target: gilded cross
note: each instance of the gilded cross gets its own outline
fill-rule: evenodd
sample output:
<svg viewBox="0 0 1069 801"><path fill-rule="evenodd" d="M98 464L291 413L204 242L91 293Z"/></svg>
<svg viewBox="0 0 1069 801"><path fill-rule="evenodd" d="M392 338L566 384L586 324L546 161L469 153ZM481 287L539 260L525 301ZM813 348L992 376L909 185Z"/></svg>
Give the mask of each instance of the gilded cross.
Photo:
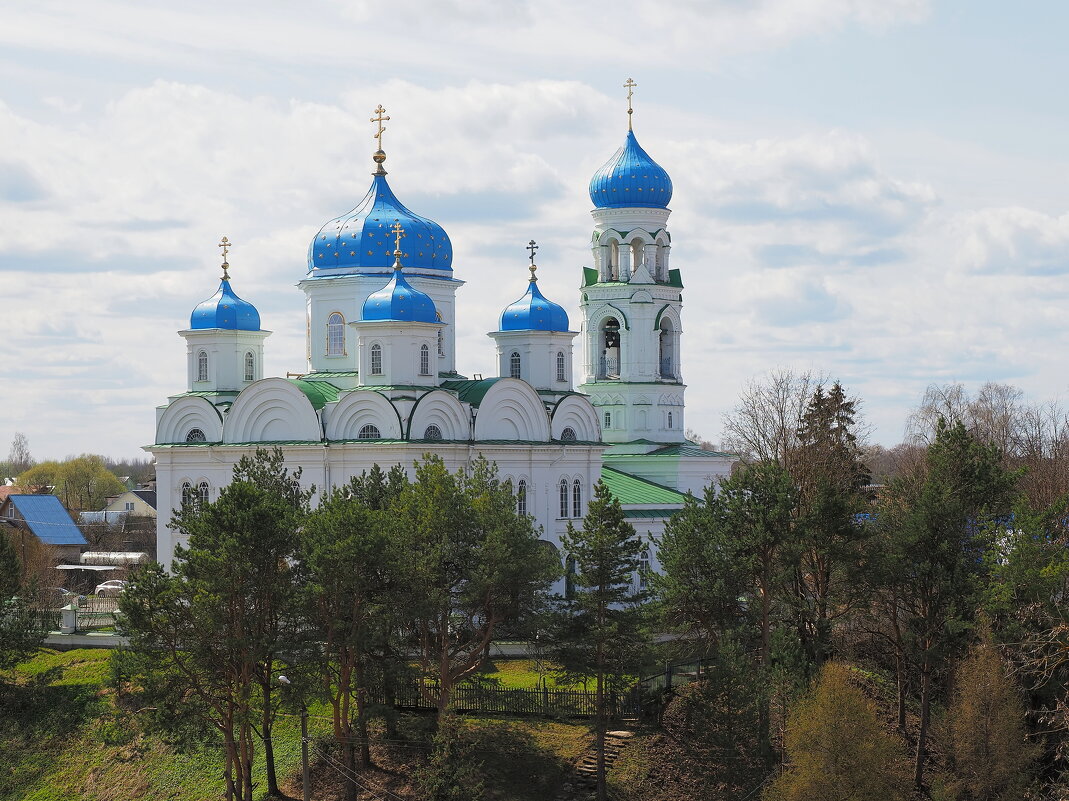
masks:
<svg viewBox="0 0 1069 801"><path fill-rule="evenodd" d="M373 137L377 139L379 143L379 149L382 150L382 145L381 136L385 129L382 123L390 120L390 116L384 116L385 110L380 103L375 111L377 117L369 119L372 122L377 123L378 127L377 131Z"/></svg>
<svg viewBox="0 0 1069 801"><path fill-rule="evenodd" d="M531 273L531 281L535 281L535 274L537 267L535 263L535 252L539 247L535 242L535 240L531 239L526 248L529 252L529 256L531 264L529 268Z"/></svg>
<svg viewBox="0 0 1069 801"><path fill-rule="evenodd" d="M401 239L405 234L403 227L400 225L399 220L395 220L395 222L390 229L394 234L395 240L395 254L400 255L400 243Z"/></svg>
<svg viewBox="0 0 1069 801"><path fill-rule="evenodd" d="M628 101L628 108L627 112L629 116L629 130L631 130L631 120L633 112L632 105L633 88L638 85L629 77L623 86L628 89L627 97Z"/></svg>
<svg viewBox="0 0 1069 801"><path fill-rule="evenodd" d="M224 273L223 280L228 280L229 278L227 270L228 270L227 254L232 243L228 240L227 236L223 236L221 241L218 246L218 247L222 248L223 261L222 266Z"/></svg>

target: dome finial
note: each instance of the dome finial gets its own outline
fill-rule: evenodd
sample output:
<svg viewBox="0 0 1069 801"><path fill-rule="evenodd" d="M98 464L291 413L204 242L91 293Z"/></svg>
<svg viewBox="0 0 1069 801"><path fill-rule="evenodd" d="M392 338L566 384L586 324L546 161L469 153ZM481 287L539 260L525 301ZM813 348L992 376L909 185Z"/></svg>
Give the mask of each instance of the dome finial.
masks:
<svg viewBox="0 0 1069 801"><path fill-rule="evenodd" d="M221 241L218 246L218 247L222 248L222 253L223 259L222 266L223 272L222 281L229 281L228 269L229 267L227 260L227 256L231 243L226 236L223 236Z"/></svg>
<svg viewBox="0 0 1069 801"><path fill-rule="evenodd" d="M396 220L390 229L394 234L395 240L395 248L394 253L395 261L393 267L395 271L401 270L402 266L400 261L402 254L400 247L401 238L405 236L404 229L400 224L399 220Z"/></svg>
<svg viewBox="0 0 1069 801"><path fill-rule="evenodd" d="M539 247L532 238L529 242L526 248L529 252L530 265L529 269L531 273L530 281L533 283L537 281L536 274L537 266L535 263L535 252Z"/></svg>
<svg viewBox="0 0 1069 801"><path fill-rule="evenodd" d="M376 117L370 119L371 122L377 123L377 131L373 136L378 142L378 148L373 155L373 159L378 166L376 170L373 174L378 175L383 175L387 174L382 165L386 159L386 155L382 148L382 133L387 129L381 124L385 121L391 120L389 116L384 116L385 109L380 103L375 111Z"/></svg>
<svg viewBox="0 0 1069 801"><path fill-rule="evenodd" d="M623 86L628 89L627 97L628 101L628 110L627 108L628 117L629 131L633 130L632 125L632 117L633 111L632 104L633 88L638 85L629 77Z"/></svg>

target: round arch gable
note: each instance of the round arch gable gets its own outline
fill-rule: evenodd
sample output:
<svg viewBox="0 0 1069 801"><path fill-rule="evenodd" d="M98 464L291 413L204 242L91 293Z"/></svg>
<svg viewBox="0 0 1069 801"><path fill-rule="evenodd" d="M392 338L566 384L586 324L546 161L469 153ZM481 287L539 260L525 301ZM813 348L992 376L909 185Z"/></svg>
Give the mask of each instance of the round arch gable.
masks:
<svg viewBox="0 0 1069 801"><path fill-rule="evenodd" d="M435 389L424 394L417 400L409 415L406 435L407 439L422 439L427 426L433 424L438 426L444 440L470 440L472 436L469 412L457 397L443 390Z"/></svg>
<svg viewBox="0 0 1069 801"><path fill-rule="evenodd" d="M674 330L678 333L682 333L681 323L681 319L677 309L670 304L665 304L658 312L654 319L653 330L658 330L660 327L660 323L663 317L667 317L672 322Z"/></svg>
<svg viewBox="0 0 1069 801"><path fill-rule="evenodd" d="M605 303L589 314L587 318L592 329L598 329L606 318L613 317L617 318L621 324L624 330L630 330L630 325L626 314L617 307L610 303Z"/></svg>
<svg viewBox="0 0 1069 801"><path fill-rule="evenodd" d="M223 427L223 442L230 443L297 441L308 442L322 440L322 431L319 418L307 396L294 384L282 378L268 378L250 385L240 393L229 411Z"/></svg>
<svg viewBox="0 0 1069 801"><path fill-rule="evenodd" d="M552 412L551 423L552 435L555 440L560 440L565 427L571 427L574 431L578 440L588 442L601 442L601 430L598 414L589 400L584 396L569 395L562 398L555 406Z"/></svg>
<svg viewBox="0 0 1069 801"><path fill-rule="evenodd" d="M519 379L501 378L492 385L480 403L475 422L475 437L476 441L505 440L548 442L550 438L550 420L540 398L530 385Z"/></svg>
<svg viewBox="0 0 1069 801"><path fill-rule="evenodd" d="M223 433L223 422L221 412L205 397L187 396L178 399L169 405L163 412L157 425L156 444L181 444L186 442L186 437L191 429L198 428L204 433L206 442L221 442Z"/></svg>
<svg viewBox="0 0 1069 801"><path fill-rule="evenodd" d="M364 389L348 392L336 402L326 405L326 439L334 441L359 439L359 431L366 425L374 425L379 431L382 439L401 439L402 433L401 418L396 408L384 395L377 391Z"/></svg>

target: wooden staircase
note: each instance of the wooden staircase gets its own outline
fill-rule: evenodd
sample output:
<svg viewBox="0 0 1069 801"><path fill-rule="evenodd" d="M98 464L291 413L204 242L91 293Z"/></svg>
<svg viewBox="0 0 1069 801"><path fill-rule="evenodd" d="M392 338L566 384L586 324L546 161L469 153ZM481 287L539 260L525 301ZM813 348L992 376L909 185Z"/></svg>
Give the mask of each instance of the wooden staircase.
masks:
<svg viewBox="0 0 1069 801"><path fill-rule="evenodd" d="M589 789L595 788L597 780L597 750L595 741L581 756L576 768L577 784ZM619 730L606 732L605 755L605 767L608 772L629 740L635 735L630 731Z"/></svg>

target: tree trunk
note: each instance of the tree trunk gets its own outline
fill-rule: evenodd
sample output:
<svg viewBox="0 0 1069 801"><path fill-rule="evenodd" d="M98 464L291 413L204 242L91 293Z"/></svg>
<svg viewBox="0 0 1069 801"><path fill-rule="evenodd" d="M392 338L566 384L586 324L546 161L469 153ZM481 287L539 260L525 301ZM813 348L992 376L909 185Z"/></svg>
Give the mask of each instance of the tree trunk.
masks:
<svg viewBox="0 0 1069 801"><path fill-rule="evenodd" d="M596 679L596 691L595 740L597 767L596 774L596 793L597 801L606 801L607 795L606 787L605 764L606 723L605 710L604 672L599 668Z"/></svg>
<svg viewBox="0 0 1069 801"><path fill-rule="evenodd" d="M354 671L356 688L357 730L360 746L360 769L367 770L372 764L368 732L367 709L367 692L365 675L362 663L358 661Z"/></svg>
<svg viewBox="0 0 1069 801"><path fill-rule="evenodd" d="M929 657L925 655L922 665L921 690L921 707L920 724L917 741L914 782L917 789L922 791L926 756L926 744L929 725L930 711L931 679L931 666Z"/></svg>
<svg viewBox="0 0 1069 801"><path fill-rule="evenodd" d="M261 682L263 695L262 726L268 796L281 796L277 780L272 738L273 718L271 707L270 671L268 672L266 681Z"/></svg>

